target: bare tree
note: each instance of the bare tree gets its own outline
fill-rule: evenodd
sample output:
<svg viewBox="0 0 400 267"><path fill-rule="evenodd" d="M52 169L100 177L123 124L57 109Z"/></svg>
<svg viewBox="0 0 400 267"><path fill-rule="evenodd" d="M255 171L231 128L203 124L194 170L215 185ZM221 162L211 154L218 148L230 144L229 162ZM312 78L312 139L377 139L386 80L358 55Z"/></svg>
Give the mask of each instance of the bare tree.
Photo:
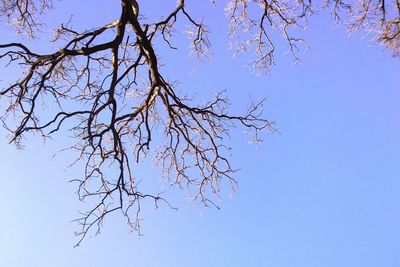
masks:
<svg viewBox="0 0 400 267"><path fill-rule="evenodd" d="M356 31L360 29L363 29L372 34L374 40L383 45L391 52L393 56L400 56L400 2L397 0L359 0L356 4L350 3L340 0L327 0L323 7L333 7L332 12L336 21L338 22L343 21L350 31Z"/></svg>
<svg viewBox="0 0 400 267"><path fill-rule="evenodd" d="M100 231L103 220L110 212L121 211L132 228L139 231L139 216L141 201L149 198L156 205L161 201L172 207L161 195L142 192L138 185L138 178L133 165L152 157L163 174L171 184L187 188L194 197L206 205L215 205L210 196L219 192L221 181L226 180L235 190L236 182L232 176L235 171L229 160L229 150L224 141L232 127L240 125L250 132L255 141L260 141L259 133L264 130L274 130L273 123L261 116L264 100L250 103L243 115L233 115L228 112L230 102L224 92L217 93L215 98L204 104L199 104L188 96L178 94L173 82L162 74L154 46L160 44L175 50L172 38L178 23L182 21L192 26L189 32L192 48L198 57L206 56L211 46L208 37L209 30L202 20L195 17L188 11L186 1L179 0L174 8L157 20L148 22L139 10L139 3L135 0L121 0L119 19L94 29L78 32L68 24L63 24L57 29L53 42L59 44L60 49L45 54L32 51L27 45L20 43L0 44L0 59L8 65L14 64L24 72L20 78L0 88L0 100L7 105L0 119L11 134L10 141L20 147L22 137L31 131L47 138L64 128L71 130L76 141L70 148L79 155L74 163L83 162L85 167L81 180L77 179L79 199L95 199L96 204L77 221L80 225L78 246L90 230ZM256 51L255 68L262 71L274 64L274 32L280 32L287 42L289 49L296 59L299 44L304 42L301 36L295 36L296 28L303 28L307 23L307 17L313 13L311 1L300 0L293 2L282 0L230 0L225 10L230 22L230 35L239 53L249 50ZM350 28L364 27L376 33L377 40L391 49L394 55L399 55L399 39L400 8L398 0L382 1L363 1L353 6L340 1L327 1L323 6L332 8L336 20L346 15ZM1 0L0 14L20 33L33 38L43 25L37 16L53 8L52 0ZM42 105L55 102L58 108L43 111Z"/></svg>

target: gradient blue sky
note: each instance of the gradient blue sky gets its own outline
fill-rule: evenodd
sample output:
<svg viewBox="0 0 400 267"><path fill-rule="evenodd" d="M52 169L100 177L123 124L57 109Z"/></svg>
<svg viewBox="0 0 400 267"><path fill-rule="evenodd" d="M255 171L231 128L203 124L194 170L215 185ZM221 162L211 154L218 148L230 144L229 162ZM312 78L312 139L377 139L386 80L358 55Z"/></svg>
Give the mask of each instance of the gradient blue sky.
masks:
<svg viewBox="0 0 400 267"><path fill-rule="evenodd" d="M231 197L228 187L220 200L221 210L203 209L187 200L183 192L173 191L168 194L180 208L177 213L163 206L157 210L147 209L143 211L142 237L129 233L125 222L118 216L109 217L100 236L87 239L80 247L74 248L76 226L70 221L78 216L77 210L85 207L75 198L73 185L68 183L68 179L80 174L79 169L63 170L70 156L63 154L51 160L52 154L62 147L62 138L43 145L39 139L33 138L26 141L24 150L18 151L2 138L0 142L0 266L21 267L42 266L133 266L160 267L181 266L234 267L239 266L284 267L400 267L400 104L400 62L360 33L348 38L343 28L332 29L332 24L326 16L320 15L312 19L305 35L312 50L301 54L302 64L293 65L289 56L279 52L276 66L266 76L257 76L244 66L248 60L244 57L232 59L227 48L226 27L222 2L215 8L207 11L210 26L214 25L212 36L214 57L211 63L199 63L182 52L160 53L165 64L165 73L181 81L180 89L195 92L204 97L220 89L227 89L234 105L233 111L243 110L249 94L253 97L267 97L266 115L277 122L281 134L267 134L264 143L257 146L248 144L244 133L239 130L232 135L233 163L242 169L237 176L239 183L239 192ZM84 18L96 25L108 21L108 16L102 17L102 13L113 16L113 2L100 1L97 14L86 0L79 9L66 5L57 16L61 19L74 11L76 24ZM0 40L9 40L9 32L2 26L0 30ZM51 25L54 21L51 14L47 19ZM5 130L0 130L1 135L6 136Z"/></svg>

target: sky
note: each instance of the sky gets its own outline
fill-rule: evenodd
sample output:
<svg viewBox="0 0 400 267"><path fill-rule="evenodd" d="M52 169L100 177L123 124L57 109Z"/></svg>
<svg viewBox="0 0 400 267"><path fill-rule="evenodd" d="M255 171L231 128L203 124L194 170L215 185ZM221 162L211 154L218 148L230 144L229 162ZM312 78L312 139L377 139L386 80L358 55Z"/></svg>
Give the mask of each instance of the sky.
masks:
<svg viewBox="0 0 400 267"><path fill-rule="evenodd" d="M87 239L75 249L77 225L71 221L79 216L78 210L86 208L77 199L74 185L68 182L71 177L80 175L79 169L64 170L72 155L63 153L52 159L53 154L60 149L65 141L62 137L43 144L39 138L26 139L23 151L5 142L6 130L0 130L0 209L0 266L24 267L37 266L135 266L158 267L183 266L233 267L240 266L285 267L396 267L400 266L400 151L399 60L391 57L383 48L370 42L370 37L360 33L349 37L342 27L334 27L327 17L322 14L313 18L304 35L311 47L310 51L300 53L302 64L293 64L289 55L279 51L276 64L267 75L258 76L247 66L248 56L231 57L232 51L228 49L222 2L205 13L212 29L213 55L212 62L199 62L183 52L170 52L162 54L166 74L178 78L182 91L198 92L200 96L207 96L220 89L226 89L233 102L233 111L242 111L250 98L266 97L265 115L276 122L280 133L268 133L261 144L249 144L246 135L239 128L234 130L230 143L233 147L232 163L241 170L235 175L239 183L238 193L234 194L226 186L219 202L221 210L206 208L190 201L184 193L172 189L168 194L179 208L177 212L163 206L156 210L149 208L142 212L142 237L130 231L121 216L112 216L107 219L100 235ZM87 2L79 9L67 3L57 17L61 19L73 13L77 23L84 18L99 25L114 15L111 1L98 6L99 12L83 12L92 8ZM14 37L2 26L0 33L2 42ZM47 18L49 24L54 23L56 15L50 14ZM47 42L43 37L36 45ZM101 18L102 10L107 16Z"/></svg>

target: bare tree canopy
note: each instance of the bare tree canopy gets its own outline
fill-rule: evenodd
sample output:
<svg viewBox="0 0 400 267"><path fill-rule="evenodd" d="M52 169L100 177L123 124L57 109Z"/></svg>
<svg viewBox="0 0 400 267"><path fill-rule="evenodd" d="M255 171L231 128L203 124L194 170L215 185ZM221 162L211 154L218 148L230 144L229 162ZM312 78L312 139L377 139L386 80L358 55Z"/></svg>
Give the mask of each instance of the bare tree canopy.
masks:
<svg viewBox="0 0 400 267"><path fill-rule="evenodd" d="M221 181L226 180L235 189L234 170L229 161L230 149L224 142L231 128L240 125L250 132L255 141L259 141L260 131L274 130L273 124L262 116L263 100L251 103L243 114L237 115L228 113L230 102L224 92L220 92L206 103L200 104L187 95L178 94L172 77L164 77L154 46L163 46L175 50L173 38L178 23L190 24L189 35L192 49L198 57L209 56L210 43L208 35L207 17L198 18L191 14L184 0L177 1L175 8L167 11L159 18L152 21L146 19L150 15L140 12L140 2L133 0L121 0L119 18L97 28L80 31L72 28L68 22L56 29L53 41L61 48L47 53L34 52L27 43L0 43L0 58L2 63L22 69L21 77L10 83L1 84L0 95L2 110L1 119L5 128L11 133L10 141L20 147L22 138L29 132L37 133L44 137L50 137L61 129L69 129L77 141L70 149L78 154L76 162L84 162L85 167L82 179L76 180L80 199L90 198L96 200L96 204L80 217L79 244L92 228L99 232L104 216L115 211L121 211L132 228L139 231L139 220L140 204L143 199L151 199L156 204L161 201L170 204L158 194L149 194L140 190L133 163L139 163L146 159L153 159L171 184L186 188L199 200L206 205L215 205L209 195L219 193ZM229 34L238 52L255 51L254 65L257 70L264 71L274 64L274 32L280 32L295 58L300 44L305 42L296 30L306 26L308 17L318 10L310 1L260 0L232 0L227 3L226 12L230 26ZM356 4L330 0L319 4L323 8L329 8L337 21L343 20L351 30L365 29L373 33L377 42L386 46L394 56L400 56L400 2L396 0L360 1ZM51 0L1 0L0 14L19 33L34 39L40 29L47 26L41 23L40 15L53 9L55 5ZM58 108L44 112L42 107L55 102Z"/></svg>

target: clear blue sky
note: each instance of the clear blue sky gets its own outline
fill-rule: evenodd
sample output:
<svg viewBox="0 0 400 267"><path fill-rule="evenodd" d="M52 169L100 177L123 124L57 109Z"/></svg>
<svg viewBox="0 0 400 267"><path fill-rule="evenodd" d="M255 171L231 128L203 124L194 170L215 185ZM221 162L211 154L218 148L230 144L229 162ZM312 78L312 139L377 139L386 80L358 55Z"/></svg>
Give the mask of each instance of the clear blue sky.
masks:
<svg viewBox="0 0 400 267"><path fill-rule="evenodd" d="M234 105L233 111L242 111L247 103L248 95L268 98L265 114L277 123L281 134L268 134L260 146L248 145L246 135L239 130L232 135L233 163L242 170L237 174L239 192L231 197L229 188L225 189L220 202L221 210L203 209L187 200L185 194L175 190L169 194L180 210L175 212L162 205L156 212L149 208L143 211L142 238L130 232L120 216L109 217L100 236L87 239L80 247L74 248L77 225L71 222L85 206L78 202L69 179L80 174L79 170L62 170L70 156L63 154L51 160L51 155L63 146L62 136L43 146L37 137L25 141L26 148L20 152L5 142L6 131L1 129L0 154L0 266L19 267L83 266L214 267L258 266L265 267L400 267L400 85L400 62L359 34L349 39L342 28L332 29L332 25L325 16L316 16L305 33L312 50L301 54L302 64L292 65L289 56L279 52L276 66L266 76L257 76L244 66L247 59L243 57L232 59L227 48L223 7L220 2L215 9L207 12L210 26L214 25L212 36L214 57L211 63L197 63L193 57L188 59L185 49L179 53L159 51L169 77L182 81L180 88L206 97L219 89L227 89ZM92 1L80 1L85 4L77 9L66 5L57 18L63 19L75 11L74 21L77 25L82 18L99 25L115 14L112 1L100 1L98 13L93 12ZM9 33L1 26L0 35L2 42L9 40ZM52 15L47 18L50 24L54 22ZM47 42L44 38L35 45Z"/></svg>

